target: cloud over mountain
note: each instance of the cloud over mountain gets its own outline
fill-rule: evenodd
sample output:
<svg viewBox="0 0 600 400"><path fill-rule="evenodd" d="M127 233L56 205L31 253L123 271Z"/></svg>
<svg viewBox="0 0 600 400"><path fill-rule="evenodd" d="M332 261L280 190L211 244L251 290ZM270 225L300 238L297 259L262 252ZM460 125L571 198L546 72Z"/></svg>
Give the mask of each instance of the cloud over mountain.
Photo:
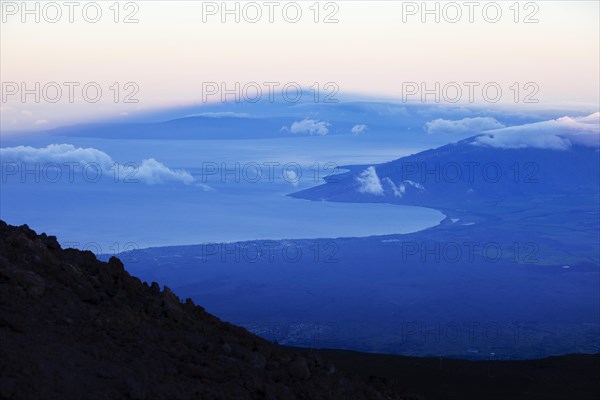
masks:
<svg viewBox="0 0 600 400"><path fill-rule="evenodd" d="M385 177L384 180L390 187L395 197L402 198L406 192L408 187L412 187L418 190L423 191L425 190L424 186L420 183L409 180L405 180L396 185L389 177Z"/></svg>
<svg viewBox="0 0 600 400"><path fill-rule="evenodd" d="M515 148L537 148L559 150L565 150L570 148L574 145L582 145L590 147L599 147L600 131L600 111L583 117L563 117L552 120L498 129L487 131L485 135L476 139L477 144L506 149Z"/></svg>
<svg viewBox="0 0 600 400"><path fill-rule="evenodd" d="M506 126L491 117L475 117L473 118L465 118L458 120L436 119L425 124L425 129L428 134L460 134L471 133L475 134L494 129L504 128Z"/></svg>
<svg viewBox="0 0 600 400"><path fill-rule="evenodd" d="M356 179L359 185L358 190L360 193L364 193L376 195L384 195L384 190L380 180L374 167L370 166L361 173Z"/></svg>

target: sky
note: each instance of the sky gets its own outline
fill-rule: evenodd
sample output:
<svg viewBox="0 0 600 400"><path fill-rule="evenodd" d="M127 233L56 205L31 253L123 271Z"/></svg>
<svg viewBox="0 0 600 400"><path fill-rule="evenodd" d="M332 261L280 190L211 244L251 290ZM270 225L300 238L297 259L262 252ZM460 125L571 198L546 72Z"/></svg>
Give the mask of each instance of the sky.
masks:
<svg viewBox="0 0 600 400"><path fill-rule="evenodd" d="M24 13L22 2L1 1L0 68L2 87L0 130L5 131L40 129L102 118L123 118L157 108L221 101L224 90L231 90L244 101L268 97L270 86L276 99L284 98L281 87L302 88L302 98L314 98L318 86L318 101L353 94L415 102L506 104L522 107L556 106L598 108L600 87L599 1L590 1L481 2L471 9L462 2L429 2L427 8L435 12L426 15L422 2L381 1L277 2L271 9L266 2L228 2L226 7L234 13L224 14L223 2L179 1L151 1L129 2L78 2L71 14L63 2L27 2L31 14ZM33 92L23 97L23 89ZM234 100L233 92L225 99Z"/></svg>

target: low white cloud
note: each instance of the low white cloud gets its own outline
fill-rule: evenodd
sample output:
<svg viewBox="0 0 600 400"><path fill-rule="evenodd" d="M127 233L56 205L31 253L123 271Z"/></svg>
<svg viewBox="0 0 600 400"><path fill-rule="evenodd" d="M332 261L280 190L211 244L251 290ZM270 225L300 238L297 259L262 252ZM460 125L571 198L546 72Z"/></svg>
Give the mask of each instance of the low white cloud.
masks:
<svg viewBox="0 0 600 400"><path fill-rule="evenodd" d="M472 118L464 118L460 120L456 120L436 119L425 124L425 129L428 134L475 134L494 129L504 128L505 126L494 118L488 117L476 117Z"/></svg>
<svg viewBox="0 0 600 400"><path fill-rule="evenodd" d="M43 125L48 124L49 121L45 119L39 119L34 122L34 125Z"/></svg>
<svg viewBox="0 0 600 400"><path fill-rule="evenodd" d="M498 148L537 148L559 150L565 150L570 148L574 145L581 145L591 147L596 147L600 145L600 111L587 116L571 118L567 116L552 120L487 131L485 135L477 138L475 143Z"/></svg>
<svg viewBox="0 0 600 400"><path fill-rule="evenodd" d="M425 190L424 186L419 183L409 180L405 180L396 185L394 183L390 178L387 177L383 179L390 187L395 197L402 198L406 192L408 187L412 187L421 191Z"/></svg>
<svg viewBox="0 0 600 400"><path fill-rule="evenodd" d="M136 178L137 178L149 184L161 184L167 182L181 182L185 184L191 184L194 180L193 176L188 172L184 170L174 169L169 168L152 158L142 161L137 171Z"/></svg>
<svg viewBox="0 0 600 400"><path fill-rule="evenodd" d="M358 135L363 133L368 129L367 125L363 124L357 124L351 129L351 133L355 135Z"/></svg>
<svg viewBox="0 0 600 400"><path fill-rule="evenodd" d="M360 193L364 193L376 195L383 195L384 191L383 187L374 167L370 166L358 175L356 179L359 185L358 190Z"/></svg>
<svg viewBox="0 0 600 400"><path fill-rule="evenodd" d="M409 180L404 180L403 183L409 186L411 186L419 190L425 191L425 187L422 184Z"/></svg>
<svg viewBox="0 0 600 400"><path fill-rule="evenodd" d="M328 122L305 118L304 120L300 121L294 122L289 129L291 133L298 134L307 133L311 135L319 135L323 136L329 134L329 129L327 128L331 125Z"/></svg>
<svg viewBox="0 0 600 400"><path fill-rule="evenodd" d="M81 148L68 144L52 144L42 148L36 148L29 146L21 146L5 148L0 148L0 157L3 162L11 162L31 164L43 164L54 163L58 166L70 166L74 168L84 168L91 164L100 169L107 176L114 177L116 172L114 167L118 167L119 176L133 180L137 180L149 184L159 184L169 182L180 182L188 185L194 181L193 176L187 171L168 168L163 164L152 158L143 160L140 164L130 163L123 164L117 163L106 153L94 148Z"/></svg>
<svg viewBox="0 0 600 400"><path fill-rule="evenodd" d="M395 185L393 181L389 178L385 177L384 180L391 188L395 197L402 198L402 197L406 191L406 187L404 184L400 183L399 185Z"/></svg>

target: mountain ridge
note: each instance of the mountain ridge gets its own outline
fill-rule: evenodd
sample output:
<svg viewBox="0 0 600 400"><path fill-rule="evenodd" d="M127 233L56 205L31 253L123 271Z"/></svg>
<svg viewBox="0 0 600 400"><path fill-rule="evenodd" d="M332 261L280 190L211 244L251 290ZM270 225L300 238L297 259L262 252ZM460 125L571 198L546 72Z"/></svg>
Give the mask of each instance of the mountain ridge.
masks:
<svg viewBox="0 0 600 400"><path fill-rule="evenodd" d="M376 383L350 378L315 354L304 354L279 347L241 328L221 321L188 299L184 303L166 286L162 292L157 283L147 284L128 274L119 260L113 257L106 263L98 261L92 252L72 249L62 249L54 236L38 235L26 226L14 227L0 221L0 397L4 399L57 399L74 398L103 399L107 398L156 399L404 399L394 382Z"/></svg>
<svg viewBox="0 0 600 400"><path fill-rule="evenodd" d="M596 148L574 144L570 149L562 150L536 148L504 149L481 144L476 140L486 135L477 135L466 139L383 163L361 166L341 167L349 171L328 177L323 184L289 194L293 197L315 200L374 202L450 208L455 207L468 208L469 204L481 206L491 201L527 196L585 194L596 196L600 194L597 183L600 179L600 154Z"/></svg>

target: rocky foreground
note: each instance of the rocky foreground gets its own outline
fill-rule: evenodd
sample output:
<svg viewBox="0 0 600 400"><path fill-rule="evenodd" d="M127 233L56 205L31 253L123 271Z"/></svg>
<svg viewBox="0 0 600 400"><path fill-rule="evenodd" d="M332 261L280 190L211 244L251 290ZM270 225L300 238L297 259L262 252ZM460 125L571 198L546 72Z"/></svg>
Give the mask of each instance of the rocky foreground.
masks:
<svg viewBox="0 0 600 400"><path fill-rule="evenodd" d="M340 372L316 353L301 352L283 348L262 339L241 328L221 321L188 299L184 303L166 287L162 291L156 283L149 285L128 274L119 260L113 257L108 263L100 262L92 252L61 248L55 237L37 233L25 226L14 227L0 221L0 399L204 399L286 399L345 399L416 399L421 397L405 395L393 380L352 377Z"/></svg>

